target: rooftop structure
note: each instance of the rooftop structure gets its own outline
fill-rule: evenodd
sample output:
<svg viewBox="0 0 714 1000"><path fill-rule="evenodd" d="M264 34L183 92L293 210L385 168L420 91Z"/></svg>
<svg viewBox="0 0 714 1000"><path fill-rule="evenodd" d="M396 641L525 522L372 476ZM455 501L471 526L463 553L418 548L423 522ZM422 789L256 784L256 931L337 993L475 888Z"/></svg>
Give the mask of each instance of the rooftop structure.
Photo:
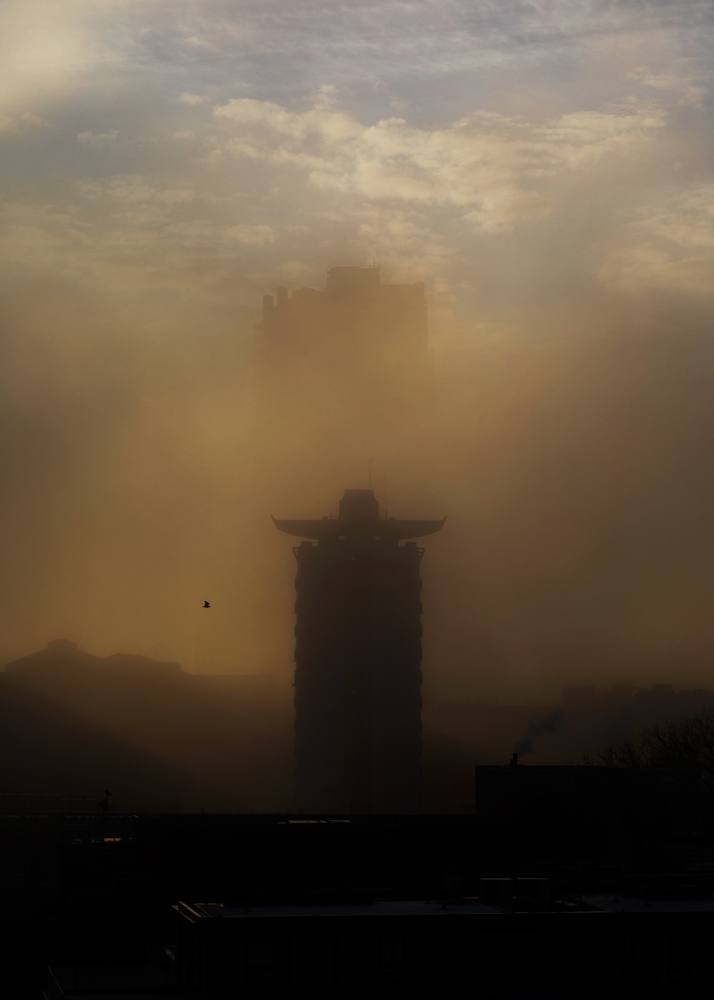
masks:
<svg viewBox="0 0 714 1000"><path fill-rule="evenodd" d="M339 510L316 520L273 520L276 527L285 533L300 537L320 540L326 543L342 540L351 537L384 542L418 538L437 532L445 522L446 518L439 520L398 520L392 517L383 516L373 490L351 489L346 491L339 505Z"/></svg>

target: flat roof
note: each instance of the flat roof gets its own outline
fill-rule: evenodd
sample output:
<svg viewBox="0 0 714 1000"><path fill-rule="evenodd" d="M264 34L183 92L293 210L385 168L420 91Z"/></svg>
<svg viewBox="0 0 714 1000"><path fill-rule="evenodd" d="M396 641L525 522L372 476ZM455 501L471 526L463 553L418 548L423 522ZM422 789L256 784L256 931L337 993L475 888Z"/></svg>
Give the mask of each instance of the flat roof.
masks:
<svg viewBox="0 0 714 1000"><path fill-rule="evenodd" d="M593 895L583 896L583 901L602 910L615 913L646 913L657 912L674 913L691 912L714 913L714 898L655 899L651 899L649 903L643 898L609 895Z"/></svg>
<svg viewBox="0 0 714 1000"><path fill-rule="evenodd" d="M208 903L179 904L179 907L187 906L199 915L210 917L306 917L317 916L322 917L359 916L456 915L482 913L499 913L503 911L472 900L460 902L422 901L385 901L366 903L351 903L320 905L285 904L245 906Z"/></svg>
<svg viewBox="0 0 714 1000"><path fill-rule="evenodd" d="M462 901L388 901L318 905L285 903L269 905L248 905L212 903L180 903L174 908L192 922L202 919L308 917L336 918L340 917L465 916L479 915L534 916L548 917L581 914L649 913L687 914L692 913L714 913L714 899L651 900L649 906L645 900L628 897L617 897L609 895L584 895L581 902L569 903L567 909L541 910L531 912L519 909L498 908L479 903L477 899L466 899Z"/></svg>

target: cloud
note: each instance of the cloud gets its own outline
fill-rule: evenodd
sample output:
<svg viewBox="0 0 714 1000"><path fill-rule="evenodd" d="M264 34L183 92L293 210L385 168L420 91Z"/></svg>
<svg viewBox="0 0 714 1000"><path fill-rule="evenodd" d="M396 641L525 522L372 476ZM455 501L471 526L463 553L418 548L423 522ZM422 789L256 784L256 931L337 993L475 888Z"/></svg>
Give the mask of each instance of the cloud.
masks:
<svg viewBox="0 0 714 1000"><path fill-rule="evenodd" d="M159 183L154 179L138 175L114 175L99 181L79 182L77 187L83 196L94 199L102 198L127 203L161 202L167 205L181 204L194 201L195 193L191 187Z"/></svg>
<svg viewBox="0 0 714 1000"><path fill-rule="evenodd" d="M274 230L270 226L262 225L238 225L225 230L226 237L249 246L258 246L274 242L275 238Z"/></svg>
<svg viewBox="0 0 714 1000"><path fill-rule="evenodd" d="M97 133L90 131L81 132L77 136L78 141L82 144L88 145L93 151L98 152L104 151L110 148L116 141L119 134L118 130L111 130L105 132Z"/></svg>
<svg viewBox="0 0 714 1000"><path fill-rule="evenodd" d="M127 287L136 282L148 287L154 283L177 282L185 285L185 274L232 259L238 254L274 243L275 229L265 224L233 223L208 210L192 187L160 183L141 175L116 175L100 180L85 180L77 183L75 197L62 205L5 203L0 211L0 259L33 269L55 272L83 283L103 282L108 286Z"/></svg>
<svg viewBox="0 0 714 1000"><path fill-rule="evenodd" d="M406 95L389 93L392 83L406 77L412 87L429 87L432 80L466 77L485 83L504 69L509 73L536 70L541 82L570 64L580 66L593 50L608 48L607 59L610 74L620 53L627 55L634 42L646 37L648 58L653 62L665 36L676 45L678 31L705 43L711 32L711 5L704 0L662 0L647 6L629 1L605 4L595 0L541 0L537 3L457 0L369 0L336 4L330 0L242 0L239 11L224 0L172 0L155 0L139 19L135 11L113 15L125 27L130 19L149 28L144 35L131 30L137 66L152 60L172 75L184 70L186 91L193 95L205 77L195 74L196 66L208 66L212 83L235 77L236 66L249 88L257 81L267 83L265 98L277 88L287 94L306 96L328 81L341 91L365 85L382 89L386 107L392 98Z"/></svg>
<svg viewBox="0 0 714 1000"><path fill-rule="evenodd" d="M24 112L23 114L13 117L12 116L0 115L0 132L7 131L17 132L23 127L29 127L44 128L48 127L48 122L42 117L31 112Z"/></svg>
<svg viewBox="0 0 714 1000"><path fill-rule="evenodd" d="M98 47L83 21L87 8L75 1L59 5L42 0L29 4L19 0L11 0L0 7L0 111L17 117L49 93L62 93L76 78L79 72L97 59Z"/></svg>
<svg viewBox="0 0 714 1000"><path fill-rule="evenodd" d="M624 234L624 245L613 247L600 269L601 280L610 288L629 292L652 288L670 291L703 294L714 292L714 183L676 195L640 209L638 219L630 223Z"/></svg>
<svg viewBox="0 0 714 1000"><path fill-rule="evenodd" d="M679 96L679 104L699 108L703 108L703 99L706 93L705 88L695 85L691 77L678 76L672 73L652 73L647 66L640 66L631 71L627 75L629 79L637 80L645 86L658 90L671 91Z"/></svg>
<svg viewBox="0 0 714 1000"><path fill-rule="evenodd" d="M493 234L511 234L515 224L520 221L536 221L541 219L548 213L552 202L533 191L526 191L511 189L504 187L484 196L480 208L465 215L464 219L474 223L477 230Z"/></svg>
<svg viewBox="0 0 714 1000"><path fill-rule="evenodd" d="M234 99L214 109L215 118L229 122L240 134L223 142L222 149L238 159L263 160L277 166L290 166L306 171L311 184L320 189L354 194L375 201L409 202L424 205L447 205L472 208L464 218L486 233L511 232L516 222L538 220L548 213L549 199L535 189L542 179L591 166L607 155L625 156L643 144L665 123L664 112L648 109L633 109L571 113L544 125L529 125L495 113L475 113L446 127L428 130L411 127L404 118L389 118L367 126L348 113L319 103L306 112L295 112L274 103L245 98Z"/></svg>
<svg viewBox="0 0 714 1000"><path fill-rule="evenodd" d="M193 106L199 105L205 103L209 100L207 96L184 92L177 98L177 102L187 104Z"/></svg>

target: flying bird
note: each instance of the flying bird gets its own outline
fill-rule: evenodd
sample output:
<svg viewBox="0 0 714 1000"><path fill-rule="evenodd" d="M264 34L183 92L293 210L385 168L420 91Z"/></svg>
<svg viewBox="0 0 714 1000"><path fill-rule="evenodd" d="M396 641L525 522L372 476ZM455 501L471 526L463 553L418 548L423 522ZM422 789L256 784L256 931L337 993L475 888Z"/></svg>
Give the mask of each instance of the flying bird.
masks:
<svg viewBox="0 0 714 1000"><path fill-rule="evenodd" d="M209 602L208 601L204 601L203 608L210 608L211 606Z"/></svg>

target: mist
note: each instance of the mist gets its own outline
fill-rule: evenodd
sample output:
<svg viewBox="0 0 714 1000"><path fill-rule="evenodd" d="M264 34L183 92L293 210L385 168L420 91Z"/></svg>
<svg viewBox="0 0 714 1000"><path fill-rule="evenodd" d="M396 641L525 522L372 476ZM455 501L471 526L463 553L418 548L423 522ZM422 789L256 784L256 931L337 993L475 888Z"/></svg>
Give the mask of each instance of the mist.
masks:
<svg viewBox="0 0 714 1000"><path fill-rule="evenodd" d="M714 231L710 95L706 51L712 32L711 8L696 3L528 5L398 4L150 3L127 3L7 4L3 16L0 277L3 543L0 660L11 661L63 636L100 657L123 651L181 663L188 673L271 675L288 691L292 677L294 562L289 541L275 530L269 517L320 517L336 506L344 488L372 486L398 517L448 518L444 530L424 545L424 713L430 700L556 704L564 683L712 686L714 351L711 325ZM260 300L279 286L323 288L328 266L375 262L384 282L426 282L433 375L428 391L402 390L399 358L383 359L381 386L367 399L362 381L308 346L271 376L261 363Z"/></svg>

